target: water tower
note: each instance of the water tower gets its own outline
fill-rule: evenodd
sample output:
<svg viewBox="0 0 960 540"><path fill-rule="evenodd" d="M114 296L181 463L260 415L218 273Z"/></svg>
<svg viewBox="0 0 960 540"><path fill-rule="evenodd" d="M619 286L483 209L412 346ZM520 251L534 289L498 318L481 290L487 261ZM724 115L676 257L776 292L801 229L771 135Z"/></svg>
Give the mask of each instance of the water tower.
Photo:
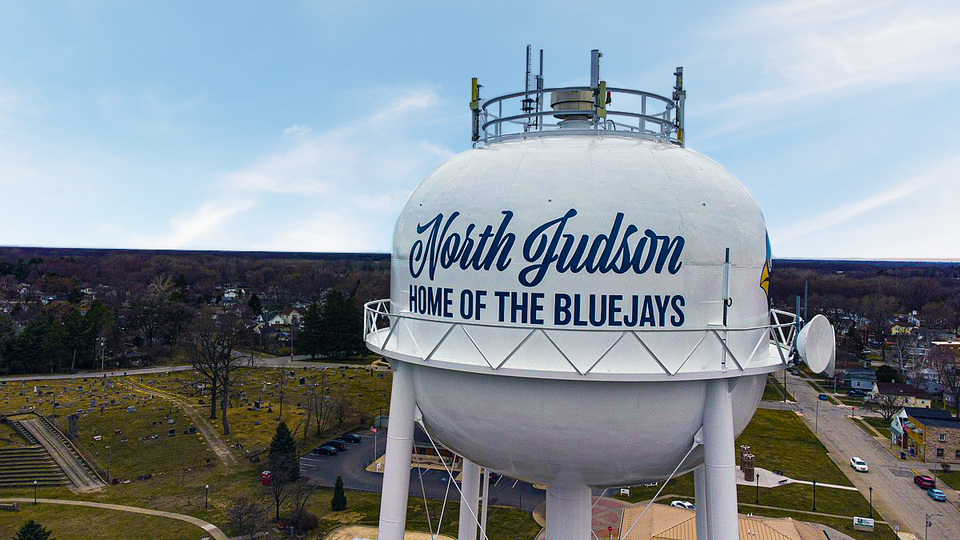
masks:
<svg viewBox="0 0 960 540"><path fill-rule="evenodd" d="M368 348L390 359L394 372L379 539L400 540L405 523L414 423L464 458L460 540L476 539L480 467L547 487L547 539L591 539L591 488L638 485L695 470L698 524L703 539L738 537L734 440L753 416L769 373L786 368L800 323L794 315L769 309L770 250L763 215L746 189L716 162L685 148L683 70L678 67L672 97L608 86L600 77L600 52L592 51L589 87L544 88L542 73L533 76L529 47L525 90L482 101L473 79L473 148L454 157L429 174L411 196L397 222L392 251L391 297L365 306L365 335ZM804 334L806 348L825 364L833 337L828 325Z"/></svg>

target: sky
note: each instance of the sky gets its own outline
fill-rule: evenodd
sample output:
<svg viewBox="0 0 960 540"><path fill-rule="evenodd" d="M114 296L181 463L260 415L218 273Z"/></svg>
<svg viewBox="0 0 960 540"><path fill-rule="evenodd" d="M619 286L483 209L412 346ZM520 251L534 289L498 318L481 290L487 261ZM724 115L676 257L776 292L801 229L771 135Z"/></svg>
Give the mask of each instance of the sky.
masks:
<svg viewBox="0 0 960 540"><path fill-rule="evenodd" d="M0 2L0 245L15 246L347 252L389 252L395 220L419 180L445 160L470 148L469 78L479 77L486 98L523 89L526 44L545 50L544 75L547 87L588 83L590 49L602 50L601 74L608 84L670 95L675 66L685 67L687 147L720 163L750 191L764 212L775 257L915 259L960 259L960 1L807 0L650 2L169 2Z"/></svg>

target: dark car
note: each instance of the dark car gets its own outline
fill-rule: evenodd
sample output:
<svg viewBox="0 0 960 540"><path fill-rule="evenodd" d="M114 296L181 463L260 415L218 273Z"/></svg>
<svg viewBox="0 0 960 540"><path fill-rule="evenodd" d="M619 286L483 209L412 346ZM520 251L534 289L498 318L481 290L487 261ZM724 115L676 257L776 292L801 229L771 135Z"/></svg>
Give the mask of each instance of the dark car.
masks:
<svg viewBox="0 0 960 540"><path fill-rule="evenodd" d="M925 475L916 475L914 478L914 482L923 489L930 489L935 488L935 484L934 480L930 477Z"/></svg>
<svg viewBox="0 0 960 540"><path fill-rule="evenodd" d="M337 440L349 443L361 443L361 437L354 433L348 433L335 438Z"/></svg>
<svg viewBox="0 0 960 540"><path fill-rule="evenodd" d="M324 445L333 447L340 451L343 451L347 449L346 445L343 441L337 440L330 440L332 441L325 442Z"/></svg>
<svg viewBox="0 0 960 540"><path fill-rule="evenodd" d="M332 456L337 454L338 452L337 448L327 445L323 445L316 448L312 451L313 454L322 455L328 455Z"/></svg>
<svg viewBox="0 0 960 540"><path fill-rule="evenodd" d="M866 392L863 391L858 389L851 389L847 394L848 396L853 397L862 397L866 396Z"/></svg>

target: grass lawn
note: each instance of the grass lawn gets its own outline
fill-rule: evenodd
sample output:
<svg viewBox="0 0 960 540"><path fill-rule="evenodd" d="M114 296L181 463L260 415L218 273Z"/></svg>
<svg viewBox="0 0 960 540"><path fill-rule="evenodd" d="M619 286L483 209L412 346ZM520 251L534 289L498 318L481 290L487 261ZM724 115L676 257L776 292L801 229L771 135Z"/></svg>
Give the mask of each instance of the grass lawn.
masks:
<svg viewBox="0 0 960 540"><path fill-rule="evenodd" d="M797 512L773 510L741 504L739 509L741 513L752 513L756 515L768 517L789 517L799 521L814 522L829 526L838 531L858 540L896 540L899 538L890 527L884 524L876 524L874 532L864 532L853 530L852 520L822 516L814 516ZM818 488L818 510L820 493Z"/></svg>
<svg viewBox="0 0 960 540"><path fill-rule="evenodd" d="M857 419L852 421L865 433L871 437L876 437L876 433L872 430L861 420Z"/></svg>
<svg viewBox="0 0 960 540"><path fill-rule="evenodd" d="M173 471L182 471L217 465L216 456L200 433L188 434L184 432L194 423L182 412L163 399L152 399L136 405L136 413L129 412L123 407L105 407L102 413L98 410L81 417L78 423L78 437L76 443L87 457L95 461L101 470L109 469L111 476L121 480L132 479L147 473L155 475ZM66 421L61 417L57 423L62 431L66 432ZM168 436L168 429L175 429L176 436Z"/></svg>
<svg viewBox="0 0 960 540"><path fill-rule="evenodd" d="M0 449L6 448L27 446L27 441L22 438L19 435L9 423L0 423Z"/></svg>
<svg viewBox="0 0 960 540"><path fill-rule="evenodd" d="M226 439L233 445L240 444L245 451L266 448L274 433L280 417L280 381L284 384L283 419L302 445L310 447L357 424L369 422L371 418L388 409L392 377L390 373L372 372L366 368L326 369L312 367L292 369L242 368L235 373L235 394L231 397L228 418L231 433ZM209 408L209 395L200 397L197 385L203 383L203 379L191 371L143 376L143 384L160 391L174 394L188 402L201 413ZM326 430L321 436L317 436L314 418L307 427L307 396L311 384L317 384L317 396L328 396L330 400L347 399L352 405L340 425L336 417L331 417ZM262 409L255 410L253 401L261 401ZM219 418L209 422L220 430ZM303 431L307 430L307 439L303 440ZM302 377L305 384L299 384Z"/></svg>
<svg viewBox="0 0 960 540"><path fill-rule="evenodd" d="M326 489L318 493L315 500L311 501L311 511L319 517L320 525L316 530L310 532L310 538L322 537L343 524L356 524L377 525L379 516L380 494L347 491L347 510L340 512L334 512L329 509L329 503L332 496L332 490ZM488 537L492 539L512 538L523 539L531 539L540 531L540 527L527 512L512 508L492 506L488 513ZM435 533L443 502L438 500L428 500L431 520L429 527L422 499L411 497L408 502L406 529L410 531L428 532L432 528ZM458 532L459 520L459 502L448 502L443 512L441 533L455 537Z"/></svg>
<svg viewBox="0 0 960 540"><path fill-rule="evenodd" d="M796 401L792 395L789 391L784 389L784 387L781 382L777 378L775 374L768 376L768 386L771 381L781 397L777 399L777 401L782 400L782 396L785 392L789 401ZM766 388L765 390L765 396L766 394ZM766 399L765 397L762 399Z"/></svg>
<svg viewBox="0 0 960 540"><path fill-rule="evenodd" d="M954 490L960 490L960 471L950 471L946 472L938 469L937 475L937 479L941 481ZM930 475L932 478L933 473L931 469Z"/></svg>
<svg viewBox="0 0 960 540"><path fill-rule="evenodd" d="M50 504L21 503L19 512L0 512L0 538L12 538L23 523L32 519L52 532L52 537L63 540L115 539L119 538L132 539L136 538L166 540L200 538L209 535L203 529L176 519L142 515L120 511Z"/></svg>
<svg viewBox="0 0 960 540"><path fill-rule="evenodd" d="M890 422L886 420L881 417L862 417L864 421L871 425L882 433L885 434L889 432Z"/></svg>
<svg viewBox="0 0 960 540"><path fill-rule="evenodd" d="M756 457L756 466L770 470L782 470L786 476L797 479L850 486L852 484L828 456L825 448L794 412L758 409L751 422L737 440L735 445L748 444Z"/></svg>

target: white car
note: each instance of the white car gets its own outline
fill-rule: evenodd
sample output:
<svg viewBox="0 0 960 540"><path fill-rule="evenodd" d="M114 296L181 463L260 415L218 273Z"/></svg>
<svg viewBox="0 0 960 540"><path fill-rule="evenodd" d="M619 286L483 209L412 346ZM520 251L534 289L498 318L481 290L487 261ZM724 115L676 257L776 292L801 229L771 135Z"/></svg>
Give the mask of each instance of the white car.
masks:
<svg viewBox="0 0 960 540"><path fill-rule="evenodd" d="M670 503L672 507L690 510L695 510L696 506L690 502L679 500L675 500Z"/></svg>
<svg viewBox="0 0 960 540"><path fill-rule="evenodd" d="M851 465L856 471L865 473L869 471L867 463L858 457L851 457L850 462Z"/></svg>

